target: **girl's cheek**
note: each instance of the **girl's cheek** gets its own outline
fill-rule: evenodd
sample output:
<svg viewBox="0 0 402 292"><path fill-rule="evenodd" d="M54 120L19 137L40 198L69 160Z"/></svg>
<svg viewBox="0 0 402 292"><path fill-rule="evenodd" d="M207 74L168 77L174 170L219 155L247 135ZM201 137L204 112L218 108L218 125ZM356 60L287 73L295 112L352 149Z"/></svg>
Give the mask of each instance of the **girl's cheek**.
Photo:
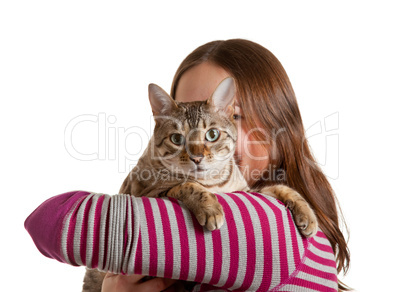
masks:
<svg viewBox="0 0 402 292"><path fill-rule="evenodd" d="M239 168L245 178L248 184L248 177L246 172L244 172L244 167L247 162L243 157L244 151L243 146L244 148L244 140L243 142L244 137L244 133L243 133L242 129L238 128L238 135L236 145L235 153L234 158L235 158L235 162Z"/></svg>
<svg viewBox="0 0 402 292"><path fill-rule="evenodd" d="M244 152L244 147L245 143L244 139L245 137L245 133L243 129L239 127L238 128L238 134L236 148L235 153L236 159L241 159Z"/></svg>

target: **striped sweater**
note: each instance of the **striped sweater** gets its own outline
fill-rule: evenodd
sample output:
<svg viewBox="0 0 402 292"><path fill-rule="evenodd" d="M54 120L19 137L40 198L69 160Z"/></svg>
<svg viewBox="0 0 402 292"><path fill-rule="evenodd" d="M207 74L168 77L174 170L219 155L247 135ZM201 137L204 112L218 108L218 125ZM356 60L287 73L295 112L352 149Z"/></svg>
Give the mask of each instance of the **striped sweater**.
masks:
<svg viewBox="0 0 402 292"><path fill-rule="evenodd" d="M336 264L333 251L327 238L320 230L315 237L307 239L301 236L295 227L291 214L282 203L273 198L256 193L235 192L231 193L218 193L217 197L225 212L225 224L218 230L210 232L200 226L194 216L177 200L170 198L154 198L119 195L112 196L81 191L74 191L50 198L38 207L25 221L25 227L30 234L41 253L60 262L124 274L140 274L199 282L193 291L337 291L337 277Z"/></svg>

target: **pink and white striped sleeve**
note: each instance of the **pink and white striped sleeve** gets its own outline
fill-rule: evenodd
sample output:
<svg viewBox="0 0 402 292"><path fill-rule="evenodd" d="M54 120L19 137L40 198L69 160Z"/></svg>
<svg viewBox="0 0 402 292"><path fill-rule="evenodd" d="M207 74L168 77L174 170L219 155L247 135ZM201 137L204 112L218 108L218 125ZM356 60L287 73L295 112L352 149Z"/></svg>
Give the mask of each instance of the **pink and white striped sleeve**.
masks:
<svg viewBox="0 0 402 292"><path fill-rule="evenodd" d="M257 193L234 192L217 194L218 200L222 204L225 214L225 224L218 230L211 232L201 227L193 215L177 200L170 198L141 198L124 195L112 196L78 191L63 194L49 199L36 209L26 220L25 226L38 248L44 255L72 265L81 265L105 271L127 274L140 274L199 282L194 291L228 290L255 291L337 291L337 273L333 250L324 234L320 230L314 238L306 239L301 236L295 227L290 213L280 201Z"/></svg>

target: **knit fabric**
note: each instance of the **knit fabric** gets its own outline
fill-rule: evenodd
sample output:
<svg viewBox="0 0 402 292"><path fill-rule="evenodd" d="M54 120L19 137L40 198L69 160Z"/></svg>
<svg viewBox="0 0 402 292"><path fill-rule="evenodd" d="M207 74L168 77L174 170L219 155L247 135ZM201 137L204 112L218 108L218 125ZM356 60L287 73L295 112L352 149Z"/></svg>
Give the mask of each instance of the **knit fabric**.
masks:
<svg viewBox="0 0 402 292"><path fill-rule="evenodd" d="M210 232L200 226L194 216L177 200L170 198L153 198L118 195L113 196L79 191L74 191L51 198L38 207L25 221L25 227L30 234L38 249L46 256L64 263L124 274L140 274L199 282L193 291L337 291L337 274L334 253L326 236L319 230L316 236L306 239L296 229L291 214L282 203L273 198L256 193L237 192L216 194L225 212L225 224L218 230Z"/></svg>

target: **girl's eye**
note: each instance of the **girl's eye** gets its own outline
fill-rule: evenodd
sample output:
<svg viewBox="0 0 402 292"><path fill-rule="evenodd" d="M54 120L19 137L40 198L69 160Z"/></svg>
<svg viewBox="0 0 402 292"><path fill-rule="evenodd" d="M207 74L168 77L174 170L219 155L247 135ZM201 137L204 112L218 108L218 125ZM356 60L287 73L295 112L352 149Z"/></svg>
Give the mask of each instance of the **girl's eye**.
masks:
<svg viewBox="0 0 402 292"><path fill-rule="evenodd" d="M234 114L233 117L234 120L240 120L241 119L241 115L239 114Z"/></svg>
<svg viewBox="0 0 402 292"><path fill-rule="evenodd" d="M205 134L207 135L205 137L207 141L212 142L216 141L219 138L220 134L219 130L217 129L211 129Z"/></svg>
<svg viewBox="0 0 402 292"><path fill-rule="evenodd" d="M170 138L171 142L176 145L182 145L184 144L184 140L185 140L183 135L176 133L175 133L170 136Z"/></svg>

